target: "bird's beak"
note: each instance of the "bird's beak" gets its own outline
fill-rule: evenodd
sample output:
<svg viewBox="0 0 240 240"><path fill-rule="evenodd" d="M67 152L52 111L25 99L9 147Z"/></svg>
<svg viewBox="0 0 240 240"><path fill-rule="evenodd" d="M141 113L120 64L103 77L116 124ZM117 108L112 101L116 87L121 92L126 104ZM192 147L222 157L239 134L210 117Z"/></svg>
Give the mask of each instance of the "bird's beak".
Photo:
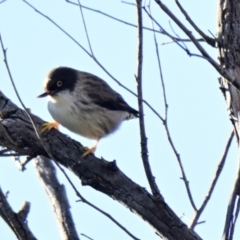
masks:
<svg viewBox="0 0 240 240"><path fill-rule="evenodd" d="M46 92L38 96L36 97L38 98L42 98L47 96L51 93L50 92Z"/></svg>

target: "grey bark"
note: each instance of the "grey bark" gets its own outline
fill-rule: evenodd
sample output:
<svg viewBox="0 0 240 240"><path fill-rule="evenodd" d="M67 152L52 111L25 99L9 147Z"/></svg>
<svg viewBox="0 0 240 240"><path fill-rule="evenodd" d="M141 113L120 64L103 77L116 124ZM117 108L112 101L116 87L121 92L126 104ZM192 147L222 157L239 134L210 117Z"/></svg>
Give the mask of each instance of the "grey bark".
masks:
<svg viewBox="0 0 240 240"><path fill-rule="evenodd" d="M51 160L41 156L35 158L35 166L40 179L43 184L49 198L55 214L57 221L61 234L62 239L67 240L78 240L80 239L75 228L75 225L71 213L69 204L64 185L59 183L56 175L56 171L54 166Z"/></svg>
<svg viewBox="0 0 240 240"><path fill-rule="evenodd" d="M1 187L0 190L0 215L2 218L11 229L15 235L17 239L22 240L36 240L36 239L31 231L28 226L26 219L27 214L22 215L23 211L24 210L18 212L20 213L15 213L12 209L6 198L6 197L3 193ZM31 204L27 203L23 205L25 206L28 205L28 209L27 211L28 213L30 205Z"/></svg>
<svg viewBox="0 0 240 240"><path fill-rule="evenodd" d="M219 59L220 63L227 71L236 81L237 85L240 84L240 20L240 6L238 0L220 0L219 3L218 33L218 41ZM226 78L221 77L220 79L221 88L224 94L226 100L230 118L234 126L235 130L235 134L239 145L239 122L240 100L240 94L238 90L225 79ZM239 198L240 186L240 168L238 170L236 178L232 193L230 197L229 203L227 211L225 225L222 240L229 240L233 239L234 233L235 224L239 213L239 209L235 207L240 204Z"/></svg>
<svg viewBox="0 0 240 240"><path fill-rule="evenodd" d="M92 155L85 159L80 158L84 151L83 146L78 142L61 133L54 129L47 134L43 136L43 141L49 148L56 161L74 173L81 180L83 185L87 185L101 192L118 201L128 208L133 212L137 214L150 224L163 239L176 240L197 240L201 239L198 235L187 227L171 209L164 200L158 198L156 199L144 188L135 183L122 172L117 166L115 161L109 162L103 159L99 159ZM12 103L9 99L0 92L0 115L2 119L0 123L0 145L6 147L19 153L23 153L34 157L40 155L49 157L43 148L41 142L37 137L29 120L25 112ZM32 115L37 128L40 129L43 122L39 117Z"/></svg>

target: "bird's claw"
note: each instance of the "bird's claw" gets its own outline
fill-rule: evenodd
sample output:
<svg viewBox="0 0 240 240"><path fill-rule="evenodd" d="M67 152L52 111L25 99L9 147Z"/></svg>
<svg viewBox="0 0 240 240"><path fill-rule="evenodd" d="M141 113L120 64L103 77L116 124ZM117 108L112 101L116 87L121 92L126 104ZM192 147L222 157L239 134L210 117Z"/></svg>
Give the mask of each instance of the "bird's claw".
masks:
<svg viewBox="0 0 240 240"><path fill-rule="evenodd" d="M40 132L42 134L48 132L53 128L57 128L55 129L59 130L59 123L55 122L50 122L52 123L44 123L42 126L42 128Z"/></svg>
<svg viewBox="0 0 240 240"><path fill-rule="evenodd" d="M82 154L82 158L84 158L89 155L92 154L94 155L94 153L96 150L96 146L93 147L89 149L88 147L84 147L84 151L85 151L83 155Z"/></svg>

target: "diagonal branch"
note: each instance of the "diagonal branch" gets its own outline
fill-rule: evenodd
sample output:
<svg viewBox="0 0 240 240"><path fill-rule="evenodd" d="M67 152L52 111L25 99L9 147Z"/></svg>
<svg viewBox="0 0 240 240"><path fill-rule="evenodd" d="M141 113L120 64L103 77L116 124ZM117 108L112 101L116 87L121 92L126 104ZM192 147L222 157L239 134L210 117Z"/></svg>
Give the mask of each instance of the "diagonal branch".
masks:
<svg viewBox="0 0 240 240"><path fill-rule="evenodd" d="M191 229L195 229L193 228L199 223L197 222L200 216L204 210L207 204L210 199L215 187L217 182L219 178L225 163L227 156L229 150L234 136L234 131L232 131L228 140L225 148L224 151L223 155L221 159L216 172L208 193L204 201L201 206L196 212L196 214L190 226Z"/></svg>
<svg viewBox="0 0 240 240"><path fill-rule="evenodd" d="M6 223L12 230L15 235L16 235L17 239L22 240L37 240L34 236L33 234L28 227L26 219L27 214L23 214L22 215L23 211L20 211L19 214L15 213L12 209L6 198L6 197L3 193L1 187L0 190L0 215ZM30 204L26 202L25 206L28 206L27 208L28 210L24 212L28 213Z"/></svg>
<svg viewBox="0 0 240 240"><path fill-rule="evenodd" d="M138 26L134 24L130 23L115 17L99 10L88 7L81 4L81 6L82 8L90 11L95 12L102 15L114 20L122 23L132 27L137 28ZM152 31L156 33L164 34L164 32L154 29L142 26L144 30ZM191 42L191 40L189 39L184 39L176 38L173 36L170 37L173 38L177 41L187 42ZM75 3L69 0L64 0L68 3L77 6L80 4L76 3ZM205 39L201 38L198 38L197 41L202 42L206 42ZM136 4L133 5L136 6ZM125 3L124 1L123 3Z"/></svg>
<svg viewBox="0 0 240 240"><path fill-rule="evenodd" d="M233 238L234 231L236 222L239 214L239 210L240 198L239 199L240 193L240 169L238 166L238 170L234 185L232 193L230 197L229 203L228 205L226 217L225 222L224 231L223 233L222 240L232 240ZM240 145L238 145L238 156L239 154L238 164L240 164ZM240 121L240 113L238 113L238 121Z"/></svg>
<svg viewBox="0 0 240 240"><path fill-rule="evenodd" d="M201 53L204 58L224 77L225 77L227 81L239 90L240 90L240 80L231 75L227 70L222 67L213 59L210 56L197 40L193 35L192 32L187 29L184 25L170 10L170 9L159 0L155 0L155 1L164 12L172 19L187 36L191 39L193 43L196 47Z"/></svg>
<svg viewBox="0 0 240 240"><path fill-rule="evenodd" d="M191 25L202 37L207 43L213 47L217 46L216 45L216 40L208 36L203 32L201 30L193 21L188 14L184 9L178 0L175 0L176 3L179 8L185 17L186 19Z"/></svg>
<svg viewBox="0 0 240 240"><path fill-rule="evenodd" d="M148 191L134 182L129 178L117 167L116 162L108 162L103 159L99 159L94 156L90 156L86 159L78 158L83 155L84 150L81 144L73 140L67 136L54 129L44 136L42 140L49 148L54 158L57 162L70 170L81 180L83 185L90 186L96 190L101 192L123 204L126 207L149 223L161 236L169 240L176 240L181 235L186 240L200 240L201 238L187 227L163 200L160 199L156 200ZM9 99L0 92L0 112L5 111L6 117L1 120L3 126L14 141L20 140L23 144L21 148L11 144L4 136L0 129L0 146L3 146L19 153L26 151L28 155L42 155L49 158L40 141L37 137L30 122L25 112L12 103ZM44 121L32 114L31 115L37 127L40 128Z"/></svg>
<svg viewBox="0 0 240 240"><path fill-rule="evenodd" d="M10 78L12 84L14 88L16 94L27 116L30 121L33 128L36 136L37 138L40 142L44 150L47 154L55 163L59 169L63 174L66 178L70 185L73 189L80 200L93 208L104 215L112 221L120 228L131 237L136 240L138 240L138 238L137 238L132 234L123 226L110 215L87 200L82 196L64 170L55 159L48 144L46 144L43 140L43 138L39 133L38 129L42 129L42 125L37 128L36 124L31 114L25 106L21 99L17 90L13 79L11 73L7 60L6 50L4 47L2 39L0 33L0 41L4 57L4 61ZM8 134L1 122L0 123L0 130L2 127L4 133L8 136L7 138L12 144L17 146L18 148L18 144L16 144ZM30 159L36 156L35 154L31 153L29 153ZM8 117L13 112L6 114L5 112L5 117ZM1 114L0 115L2 115L2 119L4 119L3 114Z"/></svg>
<svg viewBox="0 0 240 240"><path fill-rule="evenodd" d="M86 25L84 16L82 8L82 5L80 4L80 0L78 0L78 4L82 19L82 20L84 27L85 32L87 39L88 43L91 54L93 57L94 59L94 55L90 41L89 35L87 30L87 26Z"/></svg>

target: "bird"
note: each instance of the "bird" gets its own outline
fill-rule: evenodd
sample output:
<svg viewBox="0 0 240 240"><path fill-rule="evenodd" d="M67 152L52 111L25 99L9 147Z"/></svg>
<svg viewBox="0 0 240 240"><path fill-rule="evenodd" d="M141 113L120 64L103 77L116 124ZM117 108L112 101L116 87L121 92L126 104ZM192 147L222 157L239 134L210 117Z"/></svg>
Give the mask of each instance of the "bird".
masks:
<svg viewBox="0 0 240 240"><path fill-rule="evenodd" d="M48 110L55 121L56 122L47 123L43 124L41 134L48 132L53 128L58 128L59 124L73 132L87 138L97 140L94 146L90 148L85 147L85 151L82 157L86 157L90 154L94 154L101 138L105 137L116 131L124 120L134 119L139 117L139 112L127 104L121 95L111 88L107 82L95 75L68 67L59 67L50 71L45 80L44 85L45 92L37 97L40 98L48 96Z"/></svg>

